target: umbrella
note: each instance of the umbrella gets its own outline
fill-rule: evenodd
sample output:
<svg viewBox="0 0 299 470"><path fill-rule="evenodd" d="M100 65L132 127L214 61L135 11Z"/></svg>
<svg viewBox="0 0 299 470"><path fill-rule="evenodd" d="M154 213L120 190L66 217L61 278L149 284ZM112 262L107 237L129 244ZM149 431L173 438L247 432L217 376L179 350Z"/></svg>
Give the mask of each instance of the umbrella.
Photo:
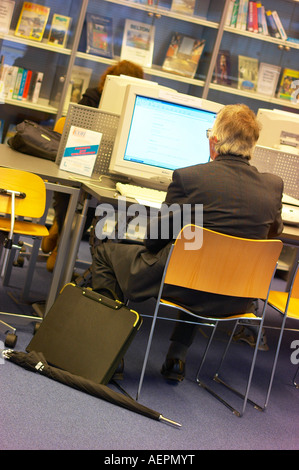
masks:
<svg viewBox="0 0 299 470"><path fill-rule="evenodd" d="M105 385L96 383L92 381L49 365L42 353L33 351L28 353L7 349L9 350L2 350L2 357L24 368L34 372L38 372L52 379L76 389L105 400L112 403L155 420L160 421L179 427L182 426L178 423L165 417L158 412L151 409L137 402L129 396L116 392Z"/></svg>

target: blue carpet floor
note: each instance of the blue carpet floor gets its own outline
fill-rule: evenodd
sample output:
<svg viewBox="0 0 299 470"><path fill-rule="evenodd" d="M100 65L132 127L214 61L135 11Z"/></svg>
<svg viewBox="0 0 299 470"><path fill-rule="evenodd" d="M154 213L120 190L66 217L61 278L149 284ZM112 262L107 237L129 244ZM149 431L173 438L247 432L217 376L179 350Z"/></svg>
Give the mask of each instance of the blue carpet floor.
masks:
<svg viewBox="0 0 299 470"><path fill-rule="evenodd" d="M185 381L178 385L171 385L162 378L160 371L168 346L168 338L173 325L161 321L158 325L149 360L140 402L158 411L165 416L182 424L179 429L131 412L26 370L6 361L0 362L0 449L67 450L101 450L110 458L113 451L130 451L149 450L173 452L177 451L222 450L299 450L299 390L292 385L292 379L297 367L291 363L291 342L299 336L297 332L285 332L269 406L265 412L261 412L248 405L242 418L236 417L225 407L197 385L194 379L199 359L206 341L206 329L200 328L188 356ZM146 317L142 326L125 356L125 378L120 384L130 395L135 396L150 323ZM277 337L277 330L268 330L267 335L270 351L258 353L256 370L252 395L262 404L269 370ZM1 307L5 311L32 313L30 305L16 305L6 293L11 290L17 293L16 282L20 282L26 268L15 268L9 288L0 289ZM32 300L42 300L52 274L46 272L44 263L40 263L36 271L35 286L30 294ZM238 375L242 375L244 361L250 357L252 350L247 344L233 344L228 362L228 367L233 359L237 361ZM32 337L32 327L27 327L18 331L17 350L24 350ZM133 305L141 315L152 310L153 302ZM223 347L226 332L221 330L217 336L215 352ZM274 313L269 311L268 320L272 325L276 322ZM277 278L276 285L283 289L285 283ZM213 356L208 366L211 370L215 363Z"/></svg>

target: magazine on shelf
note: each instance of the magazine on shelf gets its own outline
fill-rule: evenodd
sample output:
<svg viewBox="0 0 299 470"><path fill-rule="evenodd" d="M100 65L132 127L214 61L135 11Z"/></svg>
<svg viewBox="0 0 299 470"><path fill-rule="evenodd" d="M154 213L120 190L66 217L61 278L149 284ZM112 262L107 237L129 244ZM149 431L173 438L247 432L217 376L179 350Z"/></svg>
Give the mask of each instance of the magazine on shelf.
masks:
<svg viewBox="0 0 299 470"><path fill-rule="evenodd" d="M92 174L99 148L102 136L102 133L75 126L71 126L60 165L60 169L74 173L90 177Z"/></svg>
<svg viewBox="0 0 299 470"><path fill-rule="evenodd" d="M92 69L75 65L74 65L72 69L71 77L63 107L63 114L66 115L70 103L77 103L81 100L82 95L88 87L92 73ZM57 67L55 76L51 92L49 104L57 108L61 100L62 92L65 80L65 68L61 67Z"/></svg>
<svg viewBox="0 0 299 470"><path fill-rule="evenodd" d="M213 82L219 84L223 85L227 85L231 84L230 69L231 62L230 57L230 51L226 50L220 50L218 53L216 62L215 66L214 77Z"/></svg>
<svg viewBox="0 0 299 470"><path fill-rule="evenodd" d="M238 58L238 87L240 90L251 91L256 91L257 86L258 72L258 59L253 58L245 56L239 55Z"/></svg>
<svg viewBox="0 0 299 470"><path fill-rule="evenodd" d="M87 35L87 43L86 52L96 55L111 58L113 58L113 23L112 18L95 14L87 13L86 17Z"/></svg>
<svg viewBox="0 0 299 470"><path fill-rule="evenodd" d="M172 37L162 66L162 70L166 71L187 77L192 78L194 77L205 45L205 40L198 39L178 33L174 33Z"/></svg>
<svg viewBox="0 0 299 470"><path fill-rule="evenodd" d="M299 103L299 70L295 70L286 68L283 71L280 82L280 85L277 97L284 99L289 100L295 103Z"/></svg>
<svg viewBox="0 0 299 470"><path fill-rule="evenodd" d="M10 26L13 13L15 4L16 3L12 0L0 0L0 32L3 33L8 33L9 31Z"/></svg>
<svg viewBox="0 0 299 470"><path fill-rule="evenodd" d="M30 2L24 2L22 8L16 28L15 35L24 38L40 41L42 40L48 19L50 11L49 7L44 6Z"/></svg>
<svg viewBox="0 0 299 470"><path fill-rule="evenodd" d="M257 92L270 96L274 96L276 91L278 81L281 69L282 67L266 63L260 63L258 74Z"/></svg>
<svg viewBox="0 0 299 470"><path fill-rule="evenodd" d="M155 26L127 19L125 23L120 60L128 60L137 63L142 66L147 67L151 67L152 63L154 44Z"/></svg>
<svg viewBox="0 0 299 470"><path fill-rule="evenodd" d="M60 47L65 47L66 45L68 34L70 27L72 19L71 17L65 16L58 14L54 14L52 20L50 31L48 39L48 43Z"/></svg>
<svg viewBox="0 0 299 470"><path fill-rule="evenodd" d="M197 0L172 0L171 9L171 11L183 14L192 15L193 15L195 7L196 1Z"/></svg>

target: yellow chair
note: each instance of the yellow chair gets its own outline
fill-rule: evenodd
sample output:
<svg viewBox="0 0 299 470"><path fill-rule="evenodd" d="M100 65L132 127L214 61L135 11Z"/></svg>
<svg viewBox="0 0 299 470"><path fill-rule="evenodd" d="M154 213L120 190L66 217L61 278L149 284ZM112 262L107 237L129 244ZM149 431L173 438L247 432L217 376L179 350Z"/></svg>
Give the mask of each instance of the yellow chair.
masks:
<svg viewBox="0 0 299 470"><path fill-rule="evenodd" d="M213 328L209 341L197 374L197 383L211 393L231 410L236 416L243 416L247 401L253 404L248 398L253 373L267 304L267 298L282 247L282 242L278 240L254 240L235 237L222 234L195 225L187 225L182 230L172 247L166 264L154 313L137 392L137 399L139 399L150 349L155 326L159 308L163 306L175 308L206 322ZM207 356L210 345L219 322L231 321L234 320L235 324L228 345L229 346L237 325L246 319L246 325L252 321L258 326L258 334L248 377L245 393L241 394L243 398L243 407L240 412L220 397L200 380L199 375ZM164 284L168 284L222 295L242 297L266 300L260 318L251 313L246 313L229 317L216 317L204 317L197 315L178 305L162 299ZM226 385L219 377L219 367L214 379ZM240 395L240 393L230 387L232 391ZM227 351L227 347L221 362L222 363Z"/></svg>
<svg viewBox="0 0 299 470"><path fill-rule="evenodd" d="M43 214L45 210L46 200L46 190L44 182L39 176L28 172L12 169L0 167L0 232L7 233L3 246L2 276L5 270L9 253L12 248L20 249L22 245L14 245L13 240L14 234L20 234L25 236L38 237L42 237L48 234L47 228L43 225L32 221L32 219L39 219ZM5 345L14 346L16 341L15 328L0 320L0 325L2 332L7 333ZM17 315L0 312L0 316L13 319L20 316ZM17 216L23 220L16 219ZM29 320L33 318L28 316Z"/></svg>
<svg viewBox="0 0 299 470"><path fill-rule="evenodd" d="M290 288L288 292L272 291L271 289L268 300L269 305L282 315L282 325L281 323L279 338L275 355L273 370L271 378L271 382L273 380L277 361L280 349L282 339L287 319L299 320L299 261L298 263L290 283ZM296 383L296 377L299 370L299 366L293 378L293 384L299 389L299 384Z"/></svg>
<svg viewBox="0 0 299 470"><path fill-rule="evenodd" d="M62 134L65 123L66 117L62 117L58 119L54 126L54 128L53 130L61 134Z"/></svg>

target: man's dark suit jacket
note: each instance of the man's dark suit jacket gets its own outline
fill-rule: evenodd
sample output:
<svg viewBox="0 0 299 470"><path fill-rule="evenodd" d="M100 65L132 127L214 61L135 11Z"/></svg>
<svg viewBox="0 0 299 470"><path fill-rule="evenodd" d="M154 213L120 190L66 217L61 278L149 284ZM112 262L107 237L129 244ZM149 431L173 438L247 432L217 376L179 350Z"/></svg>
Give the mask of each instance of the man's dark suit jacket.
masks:
<svg viewBox="0 0 299 470"><path fill-rule="evenodd" d="M248 160L239 156L222 155L218 157L213 161L206 164L187 167L174 171L173 180L169 186L165 202L169 205L174 203L185 204L192 204L194 214L194 204L203 204L203 227L230 235L246 238L259 239L273 238L279 235L283 229L283 225L281 217L283 182L281 178L275 175L267 173L259 173L255 167L250 165ZM168 241L147 239L145 243L148 249L152 251L158 251Z"/></svg>
<svg viewBox="0 0 299 470"><path fill-rule="evenodd" d="M173 172L173 180L169 186L166 197L166 203L191 204L194 215L195 204L203 204L203 226L216 231L244 238L261 239L278 236L283 230L281 212L283 185L281 178L271 174L262 174L245 159L239 156L228 156L219 156L210 163L180 169ZM120 289L130 300L141 301L153 296L157 296L164 267L173 237L171 231L168 239L146 239L144 246L109 243L101 245L94 262L93 289L104 287L100 280L100 276L112 279L112 270L117 281L114 288L112 281L107 287ZM219 296L182 289L166 286L164 298L171 299L189 307L195 312L207 315L212 313L222 315L244 312L248 306L248 300ZM157 218L149 222L159 224L161 219Z"/></svg>

